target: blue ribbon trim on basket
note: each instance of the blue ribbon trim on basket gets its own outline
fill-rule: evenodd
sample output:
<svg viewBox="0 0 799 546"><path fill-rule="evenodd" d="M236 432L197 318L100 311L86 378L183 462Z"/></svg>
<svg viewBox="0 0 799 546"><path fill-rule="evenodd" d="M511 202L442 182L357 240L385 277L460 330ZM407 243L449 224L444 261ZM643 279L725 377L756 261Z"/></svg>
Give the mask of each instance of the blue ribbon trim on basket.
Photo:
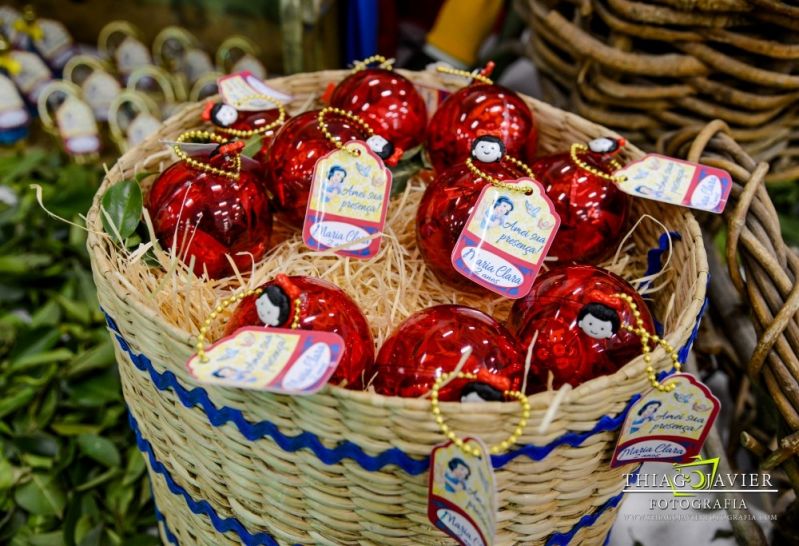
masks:
<svg viewBox="0 0 799 546"><path fill-rule="evenodd" d="M270 436L283 451L292 452L305 448L309 449L326 465L336 464L346 458L354 460L367 471L377 471L392 463L411 475L417 475L426 472L429 466L429 458L415 459L398 448L390 448L374 456L365 453L361 447L351 441L344 441L334 448L327 448L317 436L309 432L303 432L295 436L284 435L277 426L268 421L249 422L240 410L228 407L217 408L211 400L206 390L200 387L188 389L180 383L174 373L167 371L159 373L145 355L134 353L119 332L114 320L106 313L108 326L114 332L121 349L127 353L136 368L149 374L157 390L173 390L182 404L188 408L200 405L212 425L218 428L230 422L251 442ZM629 409L639 398L638 393L630 399L624 409L615 416L607 415L601 417L590 431L565 433L544 446L528 445L501 455L492 455L493 468L500 468L522 454L539 462L560 445L577 447L594 434L616 430L621 426ZM664 371L657 375L661 379L672 372Z"/></svg>
<svg viewBox="0 0 799 546"><path fill-rule="evenodd" d="M583 528L593 526L602 515L606 511L619 505L624 496L624 491L611 498L591 513L583 515L574 527L565 533L555 532L548 538L545 544L547 546L567 546L571 541L579 530ZM609 530L602 545L605 546L609 543L611 530ZM636 476L640 470L640 465L636 470L629 475Z"/></svg>
<svg viewBox="0 0 799 546"><path fill-rule="evenodd" d="M647 252L647 268L644 275L646 277L657 274L663 269L662 260L663 255L671 248L671 241L681 241L682 237L680 233L675 230L670 232L661 234L658 241L658 246L651 249ZM658 336L663 335L664 331L663 325L653 316L654 327ZM648 288L652 283L652 279L641 284L640 289Z"/></svg>
<svg viewBox="0 0 799 546"><path fill-rule="evenodd" d="M611 498L599 507L592 513L583 515L577 523L569 531L564 533L556 532L551 535L546 542L546 546L568 546L578 531L583 528L593 526L596 522L604 513L604 512L617 506L623 498L624 494L623 492Z"/></svg>
<svg viewBox="0 0 799 546"><path fill-rule="evenodd" d="M217 513L208 501L194 499L187 490L175 482L168 470L156 457L151 445L143 436L136 420L132 413L128 411L130 425L134 433L139 450L149 459L151 469L163 477L169 489L173 494L183 497L191 511L195 514L208 517L216 531L222 533L235 532L246 546L278 545L275 539L266 533L250 533L240 521L235 518L229 518L221 516ZM582 516L575 525L568 532L562 533L557 532L552 534L546 542L546 546L563 546L568 544L580 529L592 526L608 510L617 506L623 498L623 492L607 500L593 512ZM168 540L177 546L177 539L168 527L165 519L156 506L156 519L162 524Z"/></svg>
<svg viewBox="0 0 799 546"><path fill-rule="evenodd" d="M155 508L155 515L156 519L162 526L167 539L170 543L176 546L179 546L179 542L177 538L171 531L168 525L164 516L160 511L156 505Z"/></svg>
<svg viewBox="0 0 799 546"><path fill-rule="evenodd" d="M163 477L169 490L174 494L183 497L190 510L195 514L208 517L216 530L221 533L235 532L246 546L279 546L274 538L265 533L250 533L241 522L234 518L223 517L218 514L207 500L195 500L186 489L177 484L163 463L157 459L150 443L143 436L136 420L132 412L128 411L130 425L134 433L139 450L149 459L151 470Z"/></svg>

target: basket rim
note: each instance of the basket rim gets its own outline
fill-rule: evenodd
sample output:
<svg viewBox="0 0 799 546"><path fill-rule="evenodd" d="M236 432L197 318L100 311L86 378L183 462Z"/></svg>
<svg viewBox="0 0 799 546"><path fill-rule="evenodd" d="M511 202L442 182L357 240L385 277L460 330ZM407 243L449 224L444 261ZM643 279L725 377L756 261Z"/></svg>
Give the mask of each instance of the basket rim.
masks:
<svg viewBox="0 0 799 546"><path fill-rule="evenodd" d="M666 333L665 339L688 334L686 346L691 344L705 300L709 268L700 229L691 211L683 209L674 212L682 217L688 232L680 235L699 241L694 250L697 267L697 277L692 295L686 298L685 307L680 313L671 332ZM111 180L114 173L120 180L123 166L138 150L138 145L124 153L105 174L86 216L86 224L88 229L87 246L96 280L120 274L101 254L100 246L113 243L103 229L99 211L101 198L110 186L117 182ZM329 384L312 396L332 395L336 398L394 408L419 410L430 405L427 398L407 398L383 395L367 391L356 391ZM574 387L562 400L562 405L605 389L629 379L639 379L645 377L643 357L639 355L614 373L592 379ZM165 321L155 309L133 298L123 302L149 320L157 323L164 333L187 347L193 347L192 339L195 335ZM535 112L546 112L576 124L589 127L605 134L620 136L615 131L521 93L517 93ZM462 87L431 71L412 71L397 69L399 73L416 83L450 91ZM286 83L293 78L312 75L321 81L339 81L352 72L343 69L296 74L268 80L268 85L287 92ZM462 404L458 402L443 402L444 406L457 407L460 413L505 413L516 401L485 404ZM164 131L193 109L201 111L202 102L186 104L163 123L161 129L142 144L159 140ZM547 406L558 391L549 390L529 395L530 404L536 406ZM625 149L628 156L637 158L643 155L642 151L630 143ZM651 354L656 363L666 352L658 346ZM108 289L118 299L125 300L114 285ZM194 381L199 386L203 388L209 385ZM261 394L276 394L257 390Z"/></svg>

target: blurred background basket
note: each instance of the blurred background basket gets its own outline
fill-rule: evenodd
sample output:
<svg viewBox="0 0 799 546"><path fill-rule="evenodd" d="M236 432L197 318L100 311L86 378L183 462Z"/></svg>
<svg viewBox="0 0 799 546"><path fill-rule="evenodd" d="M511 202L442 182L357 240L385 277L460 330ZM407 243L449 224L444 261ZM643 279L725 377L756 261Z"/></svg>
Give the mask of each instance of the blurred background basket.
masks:
<svg viewBox="0 0 799 546"><path fill-rule="evenodd" d="M788 180L799 175L799 8L771 0L664 0L653 4L625 0L518 0L515 5L532 29L527 50L542 74L545 99L623 133L644 148L653 149L660 138L668 138L672 131L686 127L700 128L713 119L721 119L728 124L731 136L756 160L772 164L768 180Z"/></svg>
<svg viewBox="0 0 799 546"><path fill-rule="evenodd" d="M429 401L389 397L329 387L310 397L289 397L260 392L200 386L186 373L185 364L196 342L195 332L182 330L165 321L154 299L143 298L126 279L125 256L102 231L99 199L110 186L137 173L157 170L172 161L162 142L197 126L202 105L196 104L169 119L159 132L123 156L108 172L87 217L93 274L112 335L133 430L148 465L165 541L182 544L447 544L451 541L426 520L427 471L430 450L444 439L431 415ZM532 415L518 445L493 458L500 493L496 544L602 544L606 539L622 497L626 474L636 467L608 467L618 429L629 406L649 385L640 356L615 374L583 383L565 396L548 430L539 434L539 426L554 397L554 391L531 396ZM674 235L672 264L658 281L667 286L653 295L652 310L663 323L666 338L686 359L705 305L707 265L700 229L689 211L636 199L632 216L653 215ZM505 438L514 428L519 405L510 402L471 405L441 404L451 426L460 435L477 435L490 445ZM539 120L542 153L551 153L609 132L604 128L530 98L525 98ZM269 81L274 87L295 96L289 111L313 107L329 82L341 80L348 72L331 71L297 75ZM662 229L647 221L633 232L634 254L644 256L652 247L664 249ZM403 72L417 83L443 89L449 85L434 74ZM671 369L671 360L659 347L653 354L653 364L660 373ZM632 145L625 152L627 160L642 156Z"/></svg>

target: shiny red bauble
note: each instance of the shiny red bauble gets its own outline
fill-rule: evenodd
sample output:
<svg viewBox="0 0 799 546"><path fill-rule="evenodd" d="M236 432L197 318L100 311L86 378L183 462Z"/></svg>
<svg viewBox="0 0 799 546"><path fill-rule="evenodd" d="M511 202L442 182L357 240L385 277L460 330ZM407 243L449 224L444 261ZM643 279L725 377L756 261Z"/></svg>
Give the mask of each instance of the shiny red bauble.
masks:
<svg viewBox="0 0 799 546"><path fill-rule="evenodd" d="M537 145L537 131L532 113L526 103L514 92L501 86L493 84L476 83L461 89L446 99L431 118L427 132L426 149L435 171L441 171L464 160L469 156L472 143L479 136L492 135L500 138L505 144L507 154L520 159L528 159L534 156Z"/></svg>
<svg viewBox="0 0 799 546"><path fill-rule="evenodd" d="M341 336L345 343L345 349L339 365L329 383L360 391L363 387L364 370L373 364L375 351L374 342L368 322L359 307L343 290L331 283L320 279L311 277L278 275L275 279L261 286L263 293L259 296L252 295L244 298L235 310L225 329L225 335L229 335L244 326L265 326L264 322L259 318L257 302L259 297L264 297L268 287L276 287L288 298L289 304L288 314L283 322L266 325L281 328L290 328L294 317L294 300L299 299L300 303L299 320L299 328L305 330L333 332Z"/></svg>
<svg viewBox="0 0 799 546"><path fill-rule="evenodd" d="M616 297L616 293L624 293L632 297L641 315L646 330L654 333L653 321L647 306L635 289L619 276L603 269L588 265L571 265L553 269L537 278L529 294L514 303L508 324L525 350L535 338L527 387L528 394L546 389L549 373L553 373L553 386L555 390L566 383L575 386L595 377L613 373L642 352L640 337L622 328L624 324L636 325L632 310L626 302Z"/></svg>
<svg viewBox="0 0 799 546"><path fill-rule="evenodd" d="M425 102L416 90L412 82L394 71L378 68L369 68L353 73L338 84L334 90L330 100L330 105L355 113L365 120L373 130L393 144L395 148L406 151L420 145L424 137L427 121L427 112Z"/></svg>
<svg viewBox="0 0 799 546"><path fill-rule="evenodd" d="M549 258L556 258L558 263L595 263L606 257L615 249L623 235L629 208L630 197L618 188L616 183L588 171L574 162L569 152L539 158L530 167L552 201L561 219L560 227L548 254ZM609 155L587 151L579 155L580 160L591 167L607 174L612 174L614 170Z"/></svg>
<svg viewBox="0 0 799 546"><path fill-rule="evenodd" d="M235 178L207 172L179 161L163 171L154 183L149 193L147 206L158 241L166 251L174 247L178 256L188 265L194 256L194 271L199 277L205 270L211 278L219 278L231 274L232 270L226 255L231 257L240 271L250 271L254 259L259 260L268 249L272 228L272 216L263 181L253 167L245 166ZM193 158L226 171L234 170L234 159L244 145L241 141L216 147L210 154Z"/></svg>
<svg viewBox="0 0 799 546"><path fill-rule="evenodd" d="M313 173L317 161L337 147L323 134L318 125L318 109L301 114L291 119L282 126L273 139L268 152L267 166L268 187L273 199L276 210L284 220L296 227L301 227L305 216ZM325 116L325 122L330 132L342 142L359 139L364 141L369 137L358 124L346 118L331 113Z"/></svg>
<svg viewBox="0 0 799 546"><path fill-rule="evenodd" d="M523 356L515 339L504 327L492 318L476 309L455 305L439 305L417 312L404 321L383 345L378 354L373 371L374 378L372 383L377 393L391 396L418 397L429 393L435 381L441 374L453 371L457 366L465 349L470 347L472 351L461 371L478 375L476 381L488 385L500 393L520 388L524 367ZM443 401L459 401L464 387L475 380L453 379L439 391L439 399Z"/></svg>
<svg viewBox="0 0 799 546"><path fill-rule="evenodd" d="M427 266L442 280L461 287L482 290L478 285L468 280L454 269L451 262L451 255L462 230L473 211L480 193L489 182L472 174L465 162L459 164L438 174L426 189L417 211L416 227L417 245ZM518 179L526 174L517 167L506 161L483 163L475 161L480 170L500 180Z"/></svg>

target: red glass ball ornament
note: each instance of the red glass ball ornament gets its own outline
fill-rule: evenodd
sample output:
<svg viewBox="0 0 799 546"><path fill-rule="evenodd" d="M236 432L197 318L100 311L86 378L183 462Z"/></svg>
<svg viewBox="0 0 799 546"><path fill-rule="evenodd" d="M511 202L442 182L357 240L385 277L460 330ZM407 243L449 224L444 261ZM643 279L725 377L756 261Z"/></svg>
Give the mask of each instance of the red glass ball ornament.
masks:
<svg viewBox="0 0 799 546"><path fill-rule="evenodd" d="M300 300L299 328L305 330L333 332L341 336L345 342L345 348L339 365L329 383L356 390L363 389L364 370L373 364L375 351L374 342L368 322L357 304L343 290L329 282L313 277L279 275L274 279L261 286L262 292L260 296L252 295L244 298L234 312L225 329L226 336L245 326L267 326L281 328L290 328L294 320L295 300ZM270 309L275 310L275 314L270 316Z"/></svg>
<svg viewBox="0 0 799 546"><path fill-rule="evenodd" d="M456 368L465 349L470 346L472 351L461 371L478 375L477 380L454 379L440 390L439 399L443 401L460 401L466 385L477 382L488 386L500 396L505 390L516 390L520 388L524 367L523 356L515 339L501 324L479 310L457 305L439 305L419 311L405 320L385 342L379 352L372 373L366 373L367 377L374 375L373 385L377 393L391 396L418 397L428 393L439 376Z"/></svg>
<svg viewBox="0 0 799 546"><path fill-rule="evenodd" d="M225 254L231 257L240 271L249 271L253 260L259 260L268 249L272 228L272 214L263 181L251 167L244 166L236 179L211 173L178 161L163 172L154 183L149 193L147 205L155 233L162 247L169 250L175 245L176 252L187 264L195 257L194 271L199 277L206 269L210 278L219 278L233 273ZM227 171L234 170L234 159L244 145L241 141L217 146L211 154L193 158L199 161Z"/></svg>
<svg viewBox="0 0 799 546"><path fill-rule="evenodd" d="M251 135L243 134L262 130L262 128L273 124L280 116L280 110L272 109L260 111L248 111L238 110L231 105L220 102L208 102L202 114L202 119L211 123L214 127L216 132L230 139L239 138L250 138ZM265 167L268 149L279 126L260 133L261 146L253 158Z"/></svg>
<svg viewBox="0 0 799 546"><path fill-rule="evenodd" d="M557 263L594 263L604 258L615 249L624 234L623 230L627 219L630 197L617 187L616 183L589 172L574 162L570 152L543 157L531 163L530 167L552 201L561 219L560 227L548 254L552 258L557 258ZM611 161L612 155L588 150L578 156L580 160L591 167L609 175L614 171Z"/></svg>
<svg viewBox="0 0 799 546"><path fill-rule="evenodd" d="M276 210L288 223L301 228L304 219L315 165L318 160L337 147L320 130L318 124L318 109L301 114L291 119L280 128L273 139L268 152L267 168L268 186ZM346 118L331 113L325 116L325 122L330 132L342 142L359 139L364 141L369 137L358 124Z"/></svg>
<svg viewBox="0 0 799 546"><path fill-rule="evenodd" d="M401 151L406 151L420 145L424 137L427 121L427 112L425 103L410 80L393 71L379 68L369 68L355 72L336 85L330 100L330 105L350 111L364 119L375 132L385 138Z"/></svg>
<svg viewBox="0 0 799 546"><path fill-rule="evenodd" d="M451 254L460 235L473 211L480 193L489 182L472 174L466 163L462 162L438 174L425 190L417 211L416 228L417 244L428 267L442 280L461 287L482 290L478 285L470 281L456 271L451 262ZM500 180L518 179L526 174L517 167L506 161L483 163L475 161L480 170Z"/></svg>
<svg viewBox="0 0 799 546"><path fill-rule="evenodd" d="M624 324L636 324L632 310L626 302L614 296L618 293L629 294L640 312L646 330L654 333L653 320L648 308L636 290L620 277L606 270L588 265L570 265L553 269L537 278L529 294L515 302L508 321L509 329L514 332L525 352L535 337L527 390L528 395L546 389L549 371L554 375L553 387L557 389L565 383L575 386L595 377L613 373L642 352L641 339L636 335L620 327Z"/></svg>
<svg viewBox="0 0 799 546"><path fill-rule="evenodd" d="M537 131L532 113L526 103L514 92L501 86L493 84L476 83L461 89L446 99L431 118L427 131L426 148L435 171L441 171L464 160L469 156L471 144L478 136L491 135L499 137L505 144L507 153L518 159L533 158L537 145Z"/></svg>

